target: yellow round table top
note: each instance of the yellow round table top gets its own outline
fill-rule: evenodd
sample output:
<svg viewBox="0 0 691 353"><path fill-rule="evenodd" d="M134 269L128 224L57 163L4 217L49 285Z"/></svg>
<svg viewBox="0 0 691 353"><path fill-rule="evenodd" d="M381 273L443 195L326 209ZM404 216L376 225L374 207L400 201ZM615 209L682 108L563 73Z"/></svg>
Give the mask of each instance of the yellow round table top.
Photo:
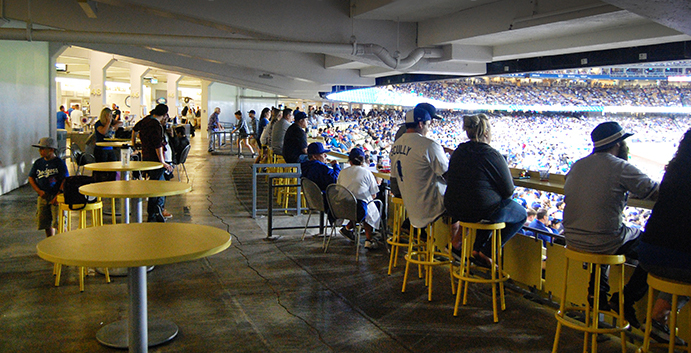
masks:
<svg viewBox="0 0 691 353"><path fill-rule="evenodd" d="M145 161L130 161L127 166L123 166L121 161L112 161L108 162L102 162L92 163L84 165L84 169L96 171L137 171L152 170L162 168L163 164L159 162Z"/></svg>
<svg viewBox="0 0 691 353"><path fill-rule="evenodd" d="M131 141L108 141L104 142L96 142L96 146L103 147L121 147L121 146L130 144Z"/></svg>
<svg viewBox="0 0 691 353"><path fill-rule="evenodd" d="M228 248L231 243L230 233L218 228L194 224L178 223L133 223L129 224L106 225L70 231L47 238L38 243L37 248L38 256L48 261L71 266L106 267L136 267L168 264L198 259L218 253Z"/></svg>
<svg viewBox="0 0 691 353"><path fill-rule="evenodd" d="M105 141L118 142L129 142L132 140L128 138L104 138Z"/></svg>
<svg viewBox="0 0 691 353"><path fill-rule="evenodd" d="M119 181L113 181L89 184L81 186L79 190L83 195L111 198L134 198L157 197L177 195L191 191L192 187L191 184L179 182L156 180L121 180Z"/></svg>

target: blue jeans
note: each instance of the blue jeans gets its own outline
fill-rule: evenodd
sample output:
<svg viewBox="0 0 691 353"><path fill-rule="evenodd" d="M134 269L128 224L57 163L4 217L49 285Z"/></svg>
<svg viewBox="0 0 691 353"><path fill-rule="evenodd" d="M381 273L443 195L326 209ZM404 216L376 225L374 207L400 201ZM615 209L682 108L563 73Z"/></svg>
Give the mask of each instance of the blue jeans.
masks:
<svg viewBox="0 0 691 353"><path fill-rule="evenodd" d="M521 229L527 218L526 209L518 203L510 199L503 199L499 206L489 217L483 218L491 223L505 223L505 228L501 230L501 245L503 246ZM491 253L491 231L478 230L473 249L489 256Z"/></svg>
<svg viewBox="0 0 691 353"><path fill-rule="evenodd" d="M165 197L149 197L147 205L148 221L156 220L155 219L154 215L159 212L163 210L165 203ZM150 180L165 180L164 175L164 167L159 169L153 170L148 172Z"/></svg>

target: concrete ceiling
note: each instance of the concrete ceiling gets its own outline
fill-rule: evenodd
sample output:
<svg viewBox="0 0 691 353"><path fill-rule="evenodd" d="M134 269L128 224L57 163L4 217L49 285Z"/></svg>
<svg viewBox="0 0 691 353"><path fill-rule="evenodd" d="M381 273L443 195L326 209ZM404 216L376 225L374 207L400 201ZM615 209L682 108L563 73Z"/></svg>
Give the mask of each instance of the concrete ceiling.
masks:
<svg viewBox="0 0 691 353"><path fill-rule="evenodd" d="M320 91L330 91L333 85L371 86L377 78L403 74L462 75L484 75L488 63L691 40L691 4L686 0L303 0L282 1L262 0L248 1L226 0L31 0L1 0L0 39L45 40L114 54L121 63L134 62L189 76L232 84L296 98L316 99ZM63 53L61 59L71 61L70 71L76 72L88 63L77 48ZM108 70L109 80L128 79L126 65L115 64ZM10 29L18 24L22 27L31 22L35 31ZM354 54L352 42L362 45ZM196 80L181 83L194 85ZM431 49L424 52L415 48Z"/></svg>

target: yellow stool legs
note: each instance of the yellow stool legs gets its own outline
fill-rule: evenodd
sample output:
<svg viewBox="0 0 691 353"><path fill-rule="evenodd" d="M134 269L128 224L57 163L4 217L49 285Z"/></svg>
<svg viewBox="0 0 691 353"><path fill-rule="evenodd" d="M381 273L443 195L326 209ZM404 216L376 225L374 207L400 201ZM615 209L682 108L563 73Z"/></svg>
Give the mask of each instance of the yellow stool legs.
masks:
<svg viewBox="0 0 691 353"><path fill-rule="evenodd" d="M84 208L75 211L79 213L79 221L78 228L82 229L87 227L87 212L90 211L92 220L92 226L103 226L103 212L102 214L103 205L102 200L91 204L86 204ZM71 217L69 205L64 203L64 199L61 194L58 198L59 207L58 224L57 234L71 229ZM62 265L58 263L54 263L53 273L55 276L55 286L59 286L60 282ZM80 291L84 291L84 280L86 273L86 268L80 266L79 271L79 285ZM105 272L106 282L109 283L111 282L108 269L106 267Z"/></svg>
<svg viewBox="0 0 691 353"><path fill-rule="evenodd" d="M504 282L510 278L509 274L503 271L502 247L501 243L500 230L506 227L504 223L487 224L481 223L472 223L460 222L462 238L462 257L458 271L453 273L453 277L458 279L458 287L456 291L456 299L454 309L454 316L457 316L461 297L461 290L463 293L463 305L467 305L467 296L469 283L487 283L492 285L492 296L493 314L494 322L498 322L497 287L499 288L499 297L502 311L506 309L504 286ZM493 263L490 269L490 279L482 278L471 275L470 271L473 246L476 236L477 230L489 230L492 232L491 239L491 256Z"/></svg>
<svg viewBox="0 0 691 353"><path fill-rule="evenodd" d="M648 298L645 333L643 344L639 352L648 353L650 346L663 346L665 344L651 343L650 338L652 327L652 314L653 304L655 300L654 290L658 290L667 293L672 294L671 312L669 321L670 335L668 346L668 352L673 353L675 349L677 318L678 296L691 296L691 284L672 280L649 274L647 280L650 290L648 294ZM691 344L688 344L685 350L687 353L691 353ZM689 316L691 320L691 313Z"/></svg>
<svg viewBox="0 0 691 353"><path fill-rule="evenodd" d="M451 262L451 238L449 232L434 231L440 225L436 224L443 221L440 219L427 226L427 237L426 241L422 242L418 231L417 241L413 241L412 235L413 230L411 225L411 235L408 245L408 252L405 256L406 263L406 267L403 281L402 292L405 292L408 277L409 267L411 263L425 268L425 284L428 288L428 301L432 301L432 291L433 267L444 265L449 265L449 275L451 282L451 288L452 294L455 294L455 289L453 281L453 272Z"/></svg>
<svg viewBox="0 0 691 353"><path fill-rule="evenodd" d="M399 252L399 248L409 246L405 243L402 243L401 234L402 223L405 220L406 212L402 199L403 198L393 197L391 203L393 210L393 219L392 236L386 241L391 247L391 249L388 270L388 275L392 274L392 268L397 266L397 261ZM412 231L409 235L409 243L412 233Z"/></svg>
<svg viewBox="0 0 691 353"><path fill-rule="evenodd" d="M626 345L625 332L626 328L624 316L623 298L624 276L623 266L625 259L625 255L608 255L580 252L566 248L566 264L564 278L564 287L561 295L560 308L555 314L557 325L552 353L557 353L562 325L584 332L584 341L583 352L587 352L589 339L592 335L592 352L597 353L597 334L604 334L619 333L621 337L622 353L626 353ZM588 263L588 273L595 272L593 308L591 308L590 302L586 303L586 307L566 305L569 268L569 261L580 263ZM618 290L620 294L619 303L619 314L611 311L600 311L599 304L601 271L603 265L621 266L621 274L618 280ZM603 314L617 319L617 324L622 326L610 328L599 328L599 314ZM566 312L584 311L585 317L585 322L581 322L566 316ZM588 288L587 282L584 288Z"/></svg>

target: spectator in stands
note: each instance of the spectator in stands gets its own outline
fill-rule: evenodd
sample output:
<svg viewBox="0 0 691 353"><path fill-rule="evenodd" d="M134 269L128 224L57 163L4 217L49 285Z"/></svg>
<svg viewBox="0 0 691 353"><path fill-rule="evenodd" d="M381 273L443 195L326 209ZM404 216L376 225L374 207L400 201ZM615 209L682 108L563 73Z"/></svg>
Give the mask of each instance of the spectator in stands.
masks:
<svg viewBox="0 0 691 353"><path fill-rule="evenodd" d="M287 129L284 137L283 152L283 156L286 163L301 163L308 160L307 149L307 136L305 130L307 126L307 115L301 111L297 111L294 115L294 122Z"/></svg>
<svg viewBox="0 0 691 353"><path fill-rule="evenodd" d="M282 117L282 111L272 106L271 113L271 117L269 123L262 133L261 139L260 138L262 146L265 146L267 150L271 147L271 142L272 132L273 128L277 121L279 121Z"/></svg>
<svg viewBox="0 0 691 353"><path fill-rule="evenodd" d="M320 190L324 193L327 187L328 185L336 183L341 170L340 166L336 160L332 160L331 162L327 162L326 156L330 150L324 148L323 144L319 142L314 142L309 144L307 149L308 157L308 161L301 163L301 177L304 177L316 183ZM324 205L328 218L332 224L335 220L329 211L328 203L326 200L326 195L324 194Z"/></svg>
<svg viewBox="0 0 691 353"><path fill-rule="evenodd" d="M271 140L271 144L272 150L274 155L282 156L283 154L284 137L287 130L290 126L292 122L293 118L292 109L288 108L284 108L282 115L282 118L275 123L272 129Z"/></svg>
<svg viewBox="0 0 691 353"><path fill-rule="evenodd" d="M265 159L266 151L266 147L262 139L264 130L267 128L270 122L269 118L271 110L266 106L262 111L259 118L257 126L258 129L255 132L255 137L259 155L255 158L255 163L260 163Z"/></svg>
<svg viewBox="0 0 691 353"><path fill-rule="evenodd" d="M365 154L363 150L359 148L353 148L349 153L349 162L351 166L342 170L339 175L337 183L345 187L352 192L356 199L358 208L357 213L359 220L363 224L365 231L366 239L364 247L370 250L378 249L378 243L373 237L373 230L379 228L380 215L376 204L371 202L379 191L379 187L374 176L371 171L365 168ZM353 233L353 223L349 223L340 230L342 234L351 239L357 239Z"/></svg>
<svg viewBox="0 0 691 353"><path fill-rule="evenodd" d="M548 210L544 208L540 208L537 212L535 219L529 224L529 227L541 230L547 233L558 234L550 228L551 226L552 218L548 214ZM552 237L548 235L540 233L537 233L537 238L543 241L543 246L545 246L552 241Z"/></svg>
<svg viewBox="0 0 691 353"><path fill-rule="evenodd" d="M568 247L581 251L605 254L623 254L631 258L638 259L637 249L641 230L622 224L622 214L629 193L642 199L657 200L658 184L628 162L628 149L625 139L631 136L617 122L605 122L598 125L590 134L594 146L592 154L577 161L567 175L564 188L565 199L564 222L566 243ZM646 294L646 272L638 265L624 290L625 319L634 327L640 327L633 304ZM602 271L601 286L600 308L608 309L607 296L609 288L607 271ZM614 293L608 305L614 310L619 308L619 293ZM589 300L593 301L594 280L591 276L590 296Z"/></svg>
<svg viewBox="0 0 691 353"><path fill-rule="evenodd" d="M255 153L249 141L252 135L250 124L247 119L243 117L241 111L235 111L236 122L236 126L231 133L237 132L238 134L237 149L238 147L238 158L242 159L244 156L242 153L242 145L246 146L250 151L253 157L255 157Z"/></svg>
<svg viewBox="0 0 691 353"><path fill-rule="evenodd" d="M208 133L209 144L208 148L208 152L213 152L215 148L215 142L216 134L213 132L219 131L223 129L223 127L220 123L219 119L219 115L221 111L220 107L216 107L213 113L209 116L207 129Z"/></svg>
<svg viewBox="0 0 691 353"><path fill-rule="evenodd" d="M319 142L313 142L307 147L308 161L301 163L302 176L316 183L322 191L325 191L327 186L337 182L341 168L335 159L330 162L327 162L327 153L331 151L324 148L323 144Z"/></svg>
<svg viewBox="0 0 691 353"><path fill-rule="evenodd" d="M660 185L659 197L648 220L638 248L641 266L651 273L664 278L691 283L691 243L688 239L691 235L691 220L688 216L691 212L691 183L689 177L691 173L691 128L685 134L674 157L667 166L665 175ZM679 309L688 302L688 297L680 298L678 308L671 308L671 295L662 292L658 297L653 310L652 319L654 338L659 341L669 340L670 331L667 325L668 316L671 310Z"/></svg>
<svg viewBox="0 0 691 353"><path fill-rule="evenodd" d="M446 175L448 186L443 202L449 213L455 220L467 222L478 222L485 220L494 223L504 222L506 226L501 233L502 246L521 229L527 218L525 208L512 200L514 189L513 179L506 161L500 153L489 145L492 137L488 118L483 114L464 117L463 128L470 140L462 144L453 152ZM491 253L491 231L482 231L478 230L472 253L475 262L483 266L491 267L491 259L486 255ZM452 241L454 254L460 255L461 233L455 233Z"/></svg>
<svg viewBox="0 0 691 353"><path fill-rule="evenodd" d="M429 131L431 119L441 119L436 113L436 108L429 103L421 103L406 113L406 133L395 142L391 150L391 177L396 178L399 189L411 223L414 227L422 229L442 216L445 212L443 195L446 190L446 182L443 176L448 168L448 160L444 150L438 142L426 136Z"/></svg>

